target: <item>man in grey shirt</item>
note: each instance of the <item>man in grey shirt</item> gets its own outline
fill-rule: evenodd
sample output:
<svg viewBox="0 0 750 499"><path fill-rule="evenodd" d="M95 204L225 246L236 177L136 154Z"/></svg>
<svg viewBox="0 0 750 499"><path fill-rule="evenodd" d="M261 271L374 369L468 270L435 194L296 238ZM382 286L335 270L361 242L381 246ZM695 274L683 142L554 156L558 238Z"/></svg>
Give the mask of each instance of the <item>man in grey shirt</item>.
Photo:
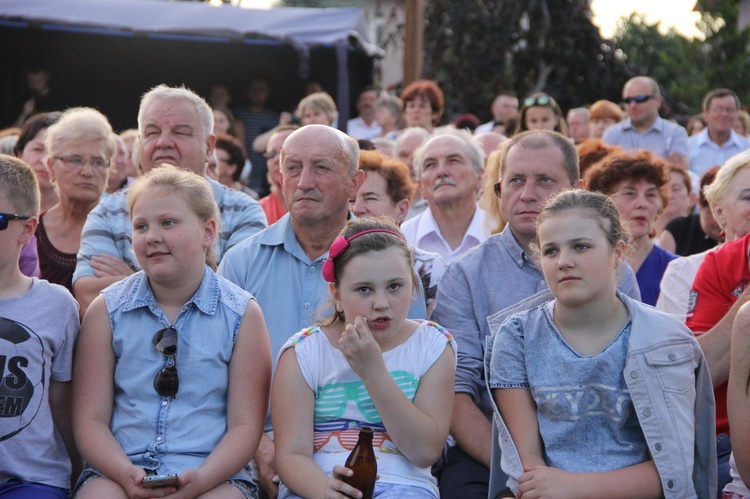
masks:
<svg viewBox="0 0 750 499"><path fill-rule="evenodd" d="M494 189L499 198L501 214L508 223L502 233L492 236L451 263L440 281L437 303L432 318L453 334L459 346L451 434L458 444L449 450L440 485L441 497L487 498L492 442L492 407L485 383L483 361L486 339L493 332L488 323L488 317L510 307L525 310L552 298L541 271L533 261L531 244L535 236L535 223L545 201L563 189L582 187L576 149L566 137L552 131L529 131L512 137L501 158L499 178L486 180L484 188L492 188L487 182L495 182ZM618 287L627 294L639 300L640 295L634 273L630 267L625 267Z"/></svg>

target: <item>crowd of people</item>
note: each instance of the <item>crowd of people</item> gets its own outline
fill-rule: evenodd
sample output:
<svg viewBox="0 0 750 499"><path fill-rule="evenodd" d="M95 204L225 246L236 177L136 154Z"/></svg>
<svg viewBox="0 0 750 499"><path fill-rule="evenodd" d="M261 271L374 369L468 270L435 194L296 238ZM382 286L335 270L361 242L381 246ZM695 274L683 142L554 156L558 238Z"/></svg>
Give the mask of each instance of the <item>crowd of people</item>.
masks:
<svg viewBox="0 0 750 499"><path fill-rule="evenodd" d="M246 107L235 107L226 85L215 84L205 99L187 88L158 85L142 95L136 128L115 134L105 115L85 106L37 113L27 104L16 128L1 130L0 185L0 498L361 498L344 464L363 426L371 428L378 465L377 498L506 498L597 497L750 498L750 290L750 139L737 94L721 87L706 94L701 113L683 125L660 116L661 94L657 81L641 75L624 83L621 103L602 100L563 112L552 95L539 91L523 98L501 91L491 104L491 122L463 114L447 125L444 94L433 80L413 81L397 96L372 86L359 89L356 117L341 124L334 99L316 84L292 111L276 113L265 106L273 87L260 78L249 83Z"/></svg>

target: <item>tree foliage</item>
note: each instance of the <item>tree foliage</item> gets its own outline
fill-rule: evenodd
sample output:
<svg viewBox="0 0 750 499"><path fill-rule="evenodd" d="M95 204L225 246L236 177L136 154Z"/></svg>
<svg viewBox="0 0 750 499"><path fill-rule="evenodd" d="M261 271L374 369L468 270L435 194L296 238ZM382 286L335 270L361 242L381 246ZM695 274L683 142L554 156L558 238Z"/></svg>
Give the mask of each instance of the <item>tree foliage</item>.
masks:
<svg viewBox="0 0 750 499"><path fill-rule="evenodd" d="M662 87L668 102L679 113L693 113L700 109L700 101L709 88L709 81L705 70L708 63L706 54L699 43L682 36L671 28L664 34L660 30L660 22L648 24L641 14L633 13L627 18L621 18L615 36L615 46L623 53L623 57L633 66L638 73L648 75L655 79Z"/></svg>
<svg viewBox="0 0 750 499"><path fill-rule="evenodd" d="M750 57L748 57L748 47L750 43L750 29L746 28L739 30L738 23L740 2L736 0L698 0L698 6L703 14L699 26L705 37L703 45L707 57L705 69L710 88L727 87L737 92L742 102L750 104L750 90L746 84L750 79Z"/></svg>
<svg viewBox="0 0 750 499"><path fill-rule="evenodd" d="M614 41L603 40L591 21L590 0L429 0L425 2L424 76L438 81L446 96L446 114L468 111L487 118L489 105L498 90L511 90L522 96L535 91L546 91L555 97L564 109L589 103L602 98L618 101L626 79L638 74L650 75L661 84L668 104L678 113L692 113L699 109L703 95L712 88L727 87L737 92L743 102L750 103L750 88L746 84L750 79L750 30L737 28L740 1L734 0L696 0L702 16L698 26L706 40L691 40L672 30L662 34L659 23L649 24L637 13L621 20ZM366 0L281 0L280 4L287 6L326 6L361 5Z"/></svg>
<svg viewBox="0 0 750 499"><path fill-rule="evenodd" d="M593 25L588 0L530 0L523 2L512 0L432 0L426 3L425 58L425 77L436 79L446 94L450 96L449 111L466 111L485 114L494 95L500 90L512 90L522 96L535 91L545 91L554 96L564 109L592 102L602 98L617 99L623 83L633 74L619 56L613 44L602 39L597 28Z"/></svg>
<svg viewBox="0 0 750 499"><path fill-rule="evenodd" d="M750 41L750 33L748 29L739 30L737 26L739 2L735 0L699 0L698 5L701 11L701 20L697 24L706 40L687 39L670 29L663 35L659 29L659 23L651 24L645 22L642 15L634 14L621 20L615 37L616 45L629 63L637 67L637 72L654 77L663 87L672 99L677 110L684 112L698 112L704 94L714 88L725 87L736 91L743 102L750 102L750 91L745 83L750 80L750 59L747 54Z"/></svg>

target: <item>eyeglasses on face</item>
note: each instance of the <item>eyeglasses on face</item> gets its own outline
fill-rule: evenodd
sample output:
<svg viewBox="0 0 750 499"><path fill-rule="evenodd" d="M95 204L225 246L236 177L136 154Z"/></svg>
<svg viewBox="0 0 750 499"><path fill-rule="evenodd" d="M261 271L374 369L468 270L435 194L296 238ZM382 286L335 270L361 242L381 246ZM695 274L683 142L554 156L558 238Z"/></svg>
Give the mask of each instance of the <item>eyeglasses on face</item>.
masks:
<svg viewBox="0 0 750 499"><path fill-rule="evenodd" d="M729 106L725 107L719 106L715 106L710 109L710 112L716 114L720 114L724 112L725 112L729 114L733 114L737 112L738 111L736 107L731 107Z"/></svg>
<svg viewBox="0 0 750 499"><path fill-rule="evenodd" d="M644 94L640 94L632 97L625 97L622 99L625 104L636 103L638 104L646 102L656 97L657 96Z"/></svg>
<svg viewBox="0 0 750 499"><path fill-rule="evenodd" d="M547 95L544 95L536 97L530 97L526 98L523 102L524 107L545 106L549 106L552 101L551 97Z"/></svg>
<svg viewBox="0 0 750 499"><path fill-rule="evenodd" d="M161 396L175 398L179 388L179 382L176 364L177 342L178 338L176 329L173 327L158 330L153 337L153 343L159 353L172 360L172 363L169 363L157 373L154 379L154 390Z"/></svg>
<svg viewBox="0 0 750 499"><path fill-rule="evenodd" d="M30 218L30 216L21 214L4 213L0 213L0 231L7 229L9 221L16 220L26 220Z"/></svg>
<svg viewBox="0 0 750 499"><path fill-rule="evenodd" d="M57 156L53 158L59 160L66 166L71 169L77 169L82 168L87 162L95 169L103 170L109 168L110 161L106 159L97 157L91 158L85 158L81 156L74 155L72 156Z"/></svg>

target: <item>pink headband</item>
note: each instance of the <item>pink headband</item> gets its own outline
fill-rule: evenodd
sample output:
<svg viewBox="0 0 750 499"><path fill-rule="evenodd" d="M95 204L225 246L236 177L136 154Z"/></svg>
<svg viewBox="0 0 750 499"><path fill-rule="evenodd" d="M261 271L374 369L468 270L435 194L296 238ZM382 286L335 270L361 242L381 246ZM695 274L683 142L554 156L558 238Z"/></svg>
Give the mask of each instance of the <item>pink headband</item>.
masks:
<svg viewBox="0 0 750 499"><path fill-rule="evenodd" d="M341 255L345 251L349 244L349 242L363 235L370 233L387 233L403 239L403 235L394 231L386 229L370 229L355 234L348 239L346 239L343 235L336 238L330 247L329 254L324 263L322 269L322 273L325 280L330 283L335 283L335 278L334 259Z"/></svg>

